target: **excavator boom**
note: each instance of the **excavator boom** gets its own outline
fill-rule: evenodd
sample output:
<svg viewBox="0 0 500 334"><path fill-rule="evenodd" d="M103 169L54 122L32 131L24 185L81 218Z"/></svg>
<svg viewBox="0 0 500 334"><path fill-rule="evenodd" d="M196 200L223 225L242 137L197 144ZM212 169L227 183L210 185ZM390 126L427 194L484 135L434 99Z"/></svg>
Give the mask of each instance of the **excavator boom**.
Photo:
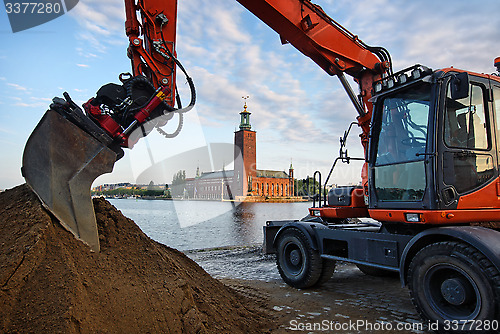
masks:
<svg viewBox="0 0 500 334"><path fill-rule="evenodd" d="M23 173L28 183L50 211L75 235L89 244L95 250L99 249L97 234L90 196L90 186L95 178L105 172L111 171L114 162L123 156L122 148L132 148L140 138L149 134L153 128L164 126L176 112L179 118L179 125L174 135L180 131L183 114L194 106L195 98L194 84L177 58L175 47L177 12L177 0L124 0L126 16L125 31L129 40L128 55L131 60L132 72L120 74L121 84L109 83L100 88L96 95L83 105L83 110L71 101L66 93L65 100L57 99L35 129L27 143L23 159ZM369 47L324 13L322 9L308 0L238 0L241 4L280 34L283 43L290 43L329 74L338 76L359 114L358 120L363 130L363 145L367 148L371 110L371 86L375 80L390 72L390 56L384 48ZM186 76L192 94L191 102L183 109L176 88L176 69L181 69ZM361 99L353 92L343 73L355 77L361 88ZM93 235L82 232L91 230Z"/></svg>
<svg viewBox="0 0 500 334"><path fill-rule="evenodd" d="M163 133L167 136L174 137L181 129L183 114L195 105L194 84L176 57L175 46L177 11L177 0L125 0L126 16L126 32L130 42L128 54L132 64L132 74L123 72L120 76L121 84L109 83L100 88L96 95L83 105L83 110L72 101L68 94L64 94L65 99L56 98L30 136L24 149L22 173L27 183L38 196L46 208L58 218L62 225L78 238L88 244L92 251L99 251L99 239L90 191L93 181L102 174L111 172L115 162L124 155L122 148L132 148L141 137L148 135L153 128L163 126L172 118L174 113L178 114L179 124L174 134ZM176 68L180 68L186 75L192 93L191 102L183 109L175 88Z"/></svg>
<svg viewBox="0 0 500 334"><path fill-rule="evenodd" d="M175 48L177 12L177 0L124 0L126 16L125 31L129 41L128 54L132 64L132 73L124 73L120 75L121 84L110 83L100 88L96 95L83 105L83 110L71 101L67 93L64 99L57 99L32 133L27 143L23 158L23 173L27 182L49 210L76 236L89 244L95 250L99 249L96 226L90 195L90 187L94 179L103 173L111 171L115 161L123 156L122 148L132 148L141 137L148 135L153 128L165 125L175 112L179 116L179 125L174 135L181 129L183 113L193 107L195 100L194 84L177 58ZM390 71L390 58L387 51L382 48L369 47L324 13L322 9L308 0L238 0L241 4L280 34L283 43L289 43L311 59L329 74L338 76L357 110L359 123L363 129L363 145L367 148L371 110L371 84ZM176 69L181 69L186 76L192 94L191 101L187 107L182 108L176 89ZM345 72L360 83L362 100L357 97L344 77Z"/></svg>

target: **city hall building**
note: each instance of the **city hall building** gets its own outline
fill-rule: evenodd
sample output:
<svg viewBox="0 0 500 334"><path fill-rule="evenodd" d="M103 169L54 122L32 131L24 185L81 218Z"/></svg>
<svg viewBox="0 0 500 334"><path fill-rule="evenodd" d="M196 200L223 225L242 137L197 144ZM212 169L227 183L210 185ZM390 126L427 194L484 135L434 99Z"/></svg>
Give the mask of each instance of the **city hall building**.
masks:
<svg viewBox="0 0 500 334"><path fill-rule="evenodd" d="M250 120L251 113L247 110L247 106L245 101L244 109L240 114L240 119L239 130L234 133L234 170L225 170L213 172L201 172L198 169L195 177L186 179L185 187L186 191L185 197L196 199L219 200L234 200L257 201L266 200L270 198L290 198L294 196L294 184L293 167L291 163L288 172L276 170L263 170L257 169L256 154L256 132L252 130Z"/></svg>

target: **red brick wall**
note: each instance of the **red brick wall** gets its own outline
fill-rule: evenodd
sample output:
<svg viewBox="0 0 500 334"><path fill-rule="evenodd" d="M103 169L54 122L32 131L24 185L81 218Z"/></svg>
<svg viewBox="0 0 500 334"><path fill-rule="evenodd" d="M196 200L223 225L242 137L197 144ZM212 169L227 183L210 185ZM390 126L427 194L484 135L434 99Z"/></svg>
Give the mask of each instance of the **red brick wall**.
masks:
<svg viewBox="0 0 500 334"><path fill-rule="evenodd" d="M248 178L250 176L254 177L256 168L256 132L249 130L241 130L236 132L235 133L235 151L234 155L235 163L235 178L239 174L243 182L241 189L237 189L238 195L246 195L247 192ZM241 150L242 160L237 158Z"/></svg>
<svg viewBox="0 0 500 334"><path fill-rule="evenodd" d="M273 178L259 177L255 177L252 181L252 194L256 196L280 197L293 196L293 190L290 186L290 178Z"/></svg>

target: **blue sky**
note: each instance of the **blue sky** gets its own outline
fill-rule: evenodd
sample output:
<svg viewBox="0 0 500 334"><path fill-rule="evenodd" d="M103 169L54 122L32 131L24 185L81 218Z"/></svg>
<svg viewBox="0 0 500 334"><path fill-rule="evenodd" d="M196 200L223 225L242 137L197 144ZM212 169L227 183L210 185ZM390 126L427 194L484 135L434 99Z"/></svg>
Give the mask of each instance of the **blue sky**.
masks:
<svg viewBox="0 0 500 334"><path fill-rule="evenodd" d="M329 76L312 62L289 45L281 45L277 34L232 0L179 0L179 13L177 47L178 56L193 78L197 88L198 104L188 115L181 135L169 141L154 133L150 135L147 143L140 143L115 165L115 171L98 179L97 184L124 181L135 182L137 176L153 162L146 151L149 144L154 163L210 143L231 143L243 104L242 96L250 96L248 103L253 129L257 131L257 164L260 169L287 170L292 158L296 176L302 178L318 169L325 175L338 153L338 138L356 115L336 77ZM0 135L2 170L0 177L0 190L24 183L20 173L22 153L26 140L54 97L66 91L80 104L92 97L100 86L109 82L118 82L119 73L130 71L130 63L126 56L127 40L124 31L124 8L121 0L80 0L79 4L67 14L43 25L16 34L12 34L5 11L0 14ZM316 0L326 12L369 45L383 46L391 52L395 71L419 62L434 69L452 66L487 73L494 73L493 58L500 56L500 0L471 1L467 0L415 1L363 0L359 1L337 0ZM351 165L339 169L334 176L334 182L340 184L359 181L359 166ZM349 145L352 156L362 155L357 134L353 133ZM183 77L179 74L178 83L187 104L189 93ZM171 183L170 177L166 180L152 180L157 183ZM195 172L187 170L188 177Z"/></svg>

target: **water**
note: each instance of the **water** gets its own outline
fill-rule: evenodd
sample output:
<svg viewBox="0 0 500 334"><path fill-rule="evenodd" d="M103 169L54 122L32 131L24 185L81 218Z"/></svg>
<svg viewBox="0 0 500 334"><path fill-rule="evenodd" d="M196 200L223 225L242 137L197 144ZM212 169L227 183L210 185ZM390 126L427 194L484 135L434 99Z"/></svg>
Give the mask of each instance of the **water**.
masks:
<svg viewBox="0 0 500 334"><path fill-rule="evenodd" d="M139 200L133 199L112 199L109 201L126 216L131 219L151 238L161 243L182 251L198 249L233 246L244 246L261 244L263 240L263 227L267 220L285 220L300 219L306 215L311 204L307 202L289 203L243 203L235 204L228 202L192 201Z"/></svg>

